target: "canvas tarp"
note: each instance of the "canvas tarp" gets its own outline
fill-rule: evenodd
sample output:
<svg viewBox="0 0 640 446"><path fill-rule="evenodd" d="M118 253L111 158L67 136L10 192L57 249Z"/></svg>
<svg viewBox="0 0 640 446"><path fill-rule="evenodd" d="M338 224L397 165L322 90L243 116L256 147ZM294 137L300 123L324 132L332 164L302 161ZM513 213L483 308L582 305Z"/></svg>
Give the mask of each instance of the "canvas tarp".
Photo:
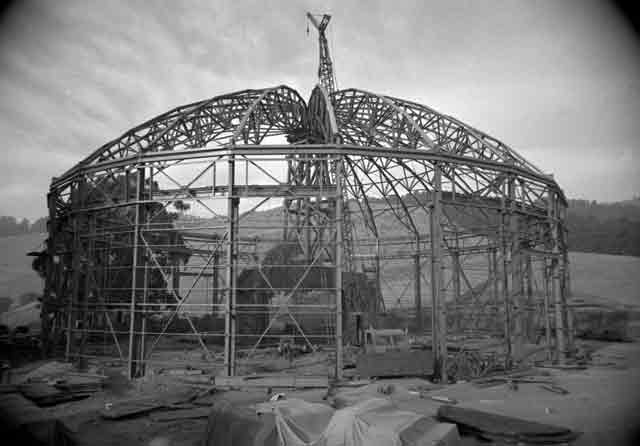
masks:
<svg viewBox="0 0 640 446"><path fill-rule="evenodd" d="M275 421L280 441L282 446L401 446L400 433L424 416L411 412L397 410L389 400L378 398L373 398L336 411L330 416L326 405L309 403L299 400L288 404L284 404L274 407Z"/></svg>

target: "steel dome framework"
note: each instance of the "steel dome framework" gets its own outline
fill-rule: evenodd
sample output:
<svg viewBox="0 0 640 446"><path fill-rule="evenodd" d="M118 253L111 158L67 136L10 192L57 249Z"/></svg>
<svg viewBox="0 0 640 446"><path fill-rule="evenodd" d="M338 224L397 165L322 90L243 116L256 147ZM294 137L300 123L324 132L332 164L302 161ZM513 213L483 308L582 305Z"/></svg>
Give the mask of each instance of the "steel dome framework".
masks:
<svg viewBox="0 0 640 446"><path fill-rule="evenodd" d="M61 176L53 178L48 195L49 215L48 260L42 314L44 338L49 352L62 345L68 359L110 358L128 362L130 377L142 375L145 365L184 363L223 368L229 376L239 373L267 348L288 335L315 349L325 349L337 377L342 375L345 342L355 342L353 315L360 315L367 324L383 326L389 314L402 314L412 334L430 337L438 372L444 379L456 363L449 347L464 340L490 337L499 343L501 360L508 366L515 361L520 344L542 342L551 357L561 360L572 351L571 322L565 301L569 291L565 218L566 200L558 184L504 143L468 125L421 104L356 89L329 92L319 84L307 102L293 89L286 86L236 92L175 108L136 127L104 145ZM183 342L197 342L200 356L170 356Z"/></svg>

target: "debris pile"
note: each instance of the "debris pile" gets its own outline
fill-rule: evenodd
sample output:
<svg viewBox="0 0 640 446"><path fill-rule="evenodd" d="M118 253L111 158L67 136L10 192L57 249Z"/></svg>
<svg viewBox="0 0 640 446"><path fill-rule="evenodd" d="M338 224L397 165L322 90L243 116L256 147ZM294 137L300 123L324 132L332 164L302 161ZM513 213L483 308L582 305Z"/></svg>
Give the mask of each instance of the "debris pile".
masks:
<svg viewBox="0 0 640 446"><path fill-rule="evenodd" d="M41 407L51 406L70 401L86 398L101 390L107 377L103 375L73 371L73 364L53 361L45 364L28 373L14 386L15 390Z"/></svg>
<svg viewBox="0 0 640 446"><path fill-rule="evenodd" d="M474 435L482 439L503 444L565 444L576 440L581 434L567 428L486 412L478 410L448 405L442 405L438 411L438 420L456 424L461 433Z"/></svg>

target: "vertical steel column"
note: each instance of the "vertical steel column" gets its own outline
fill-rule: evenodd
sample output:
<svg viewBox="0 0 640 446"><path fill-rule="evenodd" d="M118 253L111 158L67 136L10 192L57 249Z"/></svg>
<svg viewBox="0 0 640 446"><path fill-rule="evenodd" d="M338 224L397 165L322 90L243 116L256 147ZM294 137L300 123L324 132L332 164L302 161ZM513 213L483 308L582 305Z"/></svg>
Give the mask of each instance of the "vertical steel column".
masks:
<svg viewBox="0 0 640 446"><path fill-rule="evenodd" d="M566 356L566 351L564 327L564 311L562 299L561 278L562 272L561 261L560 244L559 240L558 205L557 195L552 192L550 196L550 203L552 214L550 221L551 227L552 251L553 255L552 260L552 292L555 312L556 350L557 359L560 363L564 363Z"/></svg>
<svg viewBox="0 0 640 446"><path fill-rule="evenodd" d="M563 248L563 264L565 272L563 276L564 281L562 289L563 289L563 302L566 318L567 342L567 355L572 356L575 352L574 325L572 304L567 303L567 299L571 297L570 281L569 276L569 266L568 253L565 245Z"/></svg>
<svg viewBox="0 0 640 446"><path fill-rule="evenodd" d="M526 303L526 326L527 342L532 342L535 335L534 331L535 329L535 312L534 314L535 302L533 296L533 275L532 256L530 252L525 253L525 275L526 279L525 283Z"/></svg>
<svg viewBox="0 0 640 446"><path fill-rule="evenodd" d="M139 362L137 367L139 376L144 376L146 372L146 365L145 361L146 349L147 310L149 279L149 268L148 261L149 257L147 252L143 248L141 255L141 259L143 262L143 304L141 310L141 327L140 331ZM144 198L152 199L153 177L153 168L150 166L150 189L149 196ZM144 216L145 222L144 227L147 232L150 228L150 218L149 213L144 212Z"/></svg>
<svg viewBox="0 0 640 446"><path fill-rule="evenodd" d="M219 256L219 239L216 237L214 240L214 250L212 264L213 264L212 269L212 315L215 315L217 312L219 301L219 262L220 264Z"/></svg>
<svg viewBox="0 0 640 446"><path fill-rule="evenodd" d="M48 315L53 311L56 315L59 310L58 306L59 300L59 296L53 289L55 282L55 274L56 264L55 260L56 252L56 230L57 232L55 197L52 191L47 194L47 203L49 215L47 225L48 236L46 242L47 257L45 285L44 290L40 317L41 321L42 330L41 334L42 356L46 358L51 352L53 343L57 342L57 336L52 336L52 332L51 321ZM55 299L51 296L55 293Z"/></svg>
<svg viewBox="0 0 640 446"><path fill-rule="evenodd" d="M65 352L66 361L70 361L71 357L71 346L73 342L76 320L78 298L80 291L81 267L81 253L82 249L80 237L81 231L85 229L80 220L84 218L84 213L83 209L86 180L83 175L78 181L76 185L72 187L72 206L76 212L73 216L73 238L74 236L72 259L72 293L67 305L67 340Z"/></svg>
<svg viewBox="0 0 640 446"><path fill-rule="evenodd" d="M237 248L236 231L237 221L238 199L235 195L235 156L230 154L228 164L227 215L228 215L227 234L227 255L226 276L227 288L225 306L225 367L227 376L234 376L235 372L236 312L235 308L236 300L236 277Z"/></svg>
<svg viewBox="0 0 640 446"><path fill-rule="evenodd" d="M446 304L442 291L443 279L441 242L442 244L441 217L441 197L442 193L441 170L439 164L434 162L434 190L430 220L432 268L432 275L431 279L432 289L432 337L435 367L436 373L440 378L442 382L447 382L446 360L447 355L446 322Z"/></svg>
<svg viewBox="0 0 640 446"><path fill-rule="evenodd" d="M420 239L419 234L416 234L416 250L414 256L414 303L415 307L416 329L418 333L423 333L423 316L421 294L421 275L420 252Z"/></svg>
<svg viewBox="0 0 640 446"><path fill-rule="evenodd" d="M372 315L370 315L369 324L376 327L376 320L378 312L384 307L382 300L383 299L382 292L381 280L380 261L380 242L377 232L375 236L376 240L375 269L376 291L375 299L372 306L368 307L372 310Z"/></svg>
<svg viewBox="0 0 640 446"><path fill-rule="evenodd" d="M343 359L343 316L342 312L343 306L343 286L342 279L344 242L343 241L343 192L342 188L343 178L343 156L339 156L335 165L336 199L335 224L336 236L335 277L336 299L336 367L335 374L336 380L342 379Z"/></svg>
<svg viewBox="0 0 640 446"><path fill-rule="evenodd" d="M511 312L511 294L512 285L510 281L511 265L512 261L511 242L512 234L509 233L511 228L510 222L511 218L511 212L507 208L506 199L503 192L501 203L501 223L500 227L502 251L502 294L504 305L504 329L506 353L505 362L505 368L510 368L512 360L512 342L511 321L512 317ZM513 193L513 179L509 176L506 192L508 199L512 201Z"/></svg>
<svg viewBox="0 0 640 446"><path fill-rule="evenodd" d="M455 232L455 241L454 239L455 246L451 253L452 257L452 267L454 295L455 321L455 330L460 330L461 326L461 313L465 308L460 306L461 290L461 271L458 229L456 225Z"/></svg>
<svg viewBox="0 0 640 446"><path fill-rule="evenodd" d="M85 350L89 334L88 330L89 312L89 300L91 284L90 275L95 273L95 264L96 260L95 247L95 215L91 212L87 218L88 238L85 242L83 253L85 259L84 270L84 275L83 279L84 285L80 294L81 300L81 305L79 305L82 334L79 350L79 366L80 370L86 369L87 363L87 359L85 356Z"/></svg>
<svg viewBox="0 0 640 446"><path fill-rule="evenodd" d="M282 240L287 242L288 238L289 213L291 201L287 198L283 198L283 231ZM287 184L292 184L292 177L291 173L293 162L290 155L286 155L287 173Z"/></svg>
<svg viewBox="0 0 640 446"><path fill-rule="evenodd" d="M509 236L510 268L511 286L509 290L511 311L511 350L513 355L514 344L520 352L522 345L523 323L524 313L523 304L523 268L521 246L521 216L517 211L516 188L516 182L513 176L509 179L508 187L509 209Z"/></svg>
<svg viewBox="0 0 640 446"><path fill-rule="evenodd" d="M492 297L492 301L493 305L498 305L499 296L498 277L498 265L497 250L494 246L489 249L489 279L491 282Z"/></svg>
<svg viewBox="0 0 640 446"><path fill-rule="evenodd" d="M139 277L138 264L140 260L140 233L143 210L143 204L140 203L144 198L143 192L145 171L145 167L138 167L136 179L135 204L135 214L133 240L132 267L130 310L129 348L128 355L128 375L131 380L138 376L139 364L139 341L138 337L140 329L138 322L137 296L139 285Z"/></svg>
<svg viewBox="0 0 640 446"><path fill-rule="evenodd" d="M311 198L303 198L304 208L304 229L305 251L307 264L310 264L314 256L312 249L313 246L311 234ZM305 164L304 184L308 186L311 185L311 165L313 161L307 160Z"/></svg>
<svg viewBox="0 0 640 446"><path fill-rule="evenodd" d="M547 359L550 360L552 359L552 351L551 330L549 309L550 305L550 294L549 285L550 283L549 278L550 264L548 256L545 255L544 260L543 272L544 290L544 312L545 334L545 340L547 348Z"/></svg>
<svg viewBox="0 0 640 446"><path fill-rule="evenodd" d="M564 326L566 330L565 347L565 355L569 357L573 356L574 352L573 314L572 308L568 301L571 295L570 284L570 275L568 251L567 247L568 235L568 230L564 223L567 219L567 207L561 207L558 201L558 233L560 241L560 245L559 249L561 253L562 288L562 300L564 319Z"/></svg>

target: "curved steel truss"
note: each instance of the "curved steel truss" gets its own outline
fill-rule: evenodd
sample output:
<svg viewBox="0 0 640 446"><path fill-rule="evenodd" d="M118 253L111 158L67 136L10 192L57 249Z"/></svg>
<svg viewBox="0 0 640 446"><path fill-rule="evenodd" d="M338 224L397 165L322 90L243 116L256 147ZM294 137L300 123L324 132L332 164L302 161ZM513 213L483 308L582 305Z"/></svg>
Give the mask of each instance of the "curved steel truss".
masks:
<svg viewBox="0 0 640 446"><path fill-rule="evenodd" d="M447 375L448 346L462 333L488 333L501 340L506 363L516 360L518 346L543 332L549 352L561 358L570 350L571 340L565 302L567 283L564 193L555 181L504 143L468 125L421 104L355 89L328 92L318 85L306 103L292 87L280 86L258 90L245 90L174 108L122 134L52 181L48 198L50 213L47 277L42 317L45 335L52 347L61 338L67 357L89 358L99 356L92 347L101 338L109 354L128 361L132 377L155 360L164 338L173 332L199 343L207 365L220 359L226 373L233 374L264 345L287 336L302 339L307 346L333 345L336 375L341 375L344 342L352 335L352 314L364 315L368 323L381 325L386 316L403 307L410 328L418 335L429 334L440 375ZM189 302L198 293L208 296L208 304ZM212 346L219 337L222 347L219 356Z"/></svg>

